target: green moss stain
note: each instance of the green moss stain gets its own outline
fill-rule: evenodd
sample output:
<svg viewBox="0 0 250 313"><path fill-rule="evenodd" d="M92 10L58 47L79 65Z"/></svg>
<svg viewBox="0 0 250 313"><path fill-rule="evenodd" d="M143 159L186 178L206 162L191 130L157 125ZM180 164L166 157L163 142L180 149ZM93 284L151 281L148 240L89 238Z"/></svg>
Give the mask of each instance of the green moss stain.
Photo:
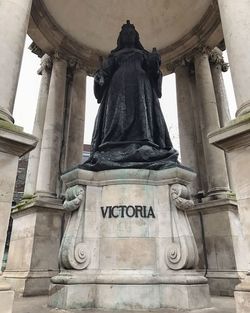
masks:
<svg viewBox="0 0 250 313"><path fill-rule="evenodd" d="M23 131L23 127L15 125L10 122L3 120L0 119L0 128L11 131L19 133L22 133Z"/></svg>

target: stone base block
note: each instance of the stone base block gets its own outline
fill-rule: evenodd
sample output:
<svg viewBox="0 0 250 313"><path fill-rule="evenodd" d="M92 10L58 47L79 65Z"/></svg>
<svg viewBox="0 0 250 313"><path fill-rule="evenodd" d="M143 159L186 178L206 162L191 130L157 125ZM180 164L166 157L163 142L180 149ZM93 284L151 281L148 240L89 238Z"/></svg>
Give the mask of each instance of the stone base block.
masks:
<svg viewBox="0 0 250 313"><path fill-rule="evenodd" d="M44 295L48 293L50 278L58 273L58 256L60 244L60 240L62 235L62 216L63 214L61 202L57 198L57 203L50 203L37 200L30 203L26 203L22 206L18 207L12 215L13 219L13 224L9 251L6 269L3 276L10 282L14 290L26 296Z"/></svg>
<svg viewBox="0 0 250 313"><path fill-rule="evenodd" d="M12 290L7 290L1 291L0 289L0 312L3 313L12 313L12 310L14 298L14 291Z"/></svg>
<svg viewBox="0 0 250 313"><path fill-rule="evenodd" d="M208 267L207 276L211 294L221 296L233 296L235 286L239 284L240 280L244 275L248 266L248 261L245 256L248 247L241 228L236 201L231 199L229 194L229 198L215 200L197 204L194 209L189 211L189 220L197 243L199 254L199 263L198 267L204 274L206 261Z"/></svg>
<svg viewBox="0 0 250 313"><path fill-rule="evenodd" d="M4 276L12 286L14 286L16 292L23 295L24 296L30 296L47 295L49 290L50 281L51 277L52 277L58 273L54 271L52 272L40 272L25 273L21 272L6 272L5 271Z"/></svg>
<svg viewBox="0 0 250 313"><path fill-rule="evenodd" d="M249 313L250 311L250 291L235 291L234 295L236 304L236 312L239 313Z"/></svg>
<svg viewBox="0 0 250 313"><path fill-rule="evenodd" d="M103 309L128 310L154 309L163 308L190 309L188 310L201 309L211 307L209 292L209 288L207 284L188 285L168 284L170 285L162 284L126 285L106 284L64 285L52 284L50 289L49 306L64 309L94 308Z"/></svg>
<svg viewBox="0 0 250 313"><path fill-rule="evenodd" d="M236 287L234 294L236 305L236 312L239 313L249 313L250 311L250 277L249 272L248 274L242 282L237 286Z"/></svg>
<svg viewBox="0 0 250 313"><path fill-rule="evenodd" d="M242 277L245 275L241 272L211 272L209 271L206 276L208 280L209 286L210 291L211 295L220 296L228 296L233 297L235 288L240 282L240 277Z"/></svg>

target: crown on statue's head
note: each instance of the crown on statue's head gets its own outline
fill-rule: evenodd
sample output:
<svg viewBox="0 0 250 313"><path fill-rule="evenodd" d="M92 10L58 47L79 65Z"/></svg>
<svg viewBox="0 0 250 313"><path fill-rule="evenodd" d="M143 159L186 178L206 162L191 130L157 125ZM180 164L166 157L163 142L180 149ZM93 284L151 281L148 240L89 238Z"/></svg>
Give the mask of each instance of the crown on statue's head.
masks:
<svg viewBox="0 0 250 313"><path fill-rule="evenodd" d="M129 19L128 21L127 19L126 24L123 24L122 26L122 30L131 29L135 30L135 28L134 24L131 24Z"/></svg>

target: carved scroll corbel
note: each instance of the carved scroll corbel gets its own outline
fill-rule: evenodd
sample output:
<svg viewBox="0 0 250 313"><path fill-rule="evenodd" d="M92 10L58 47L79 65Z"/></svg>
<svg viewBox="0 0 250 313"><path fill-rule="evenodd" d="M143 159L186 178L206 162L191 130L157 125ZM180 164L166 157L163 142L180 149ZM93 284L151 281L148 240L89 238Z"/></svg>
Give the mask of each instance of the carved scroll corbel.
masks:
<svg viewBox="0 0 250 313"><path fill-rule="evenodd" d="M79 185L77 185L66 190L65 199L63 206L66 211L71 213L63 238L61 245L59 257L61 267L68 269L72 269L81 270L87 268L90 262L90 254L88 246L83 242L84 215L85 207L85 195L86 191L84 187Z"/></svg>
<svg viewBox="0 0 250 313"><path fill-rule="evenodd" d="M186 186L179 184L175 184L170 187L170 201L171 205L170 209L170 213L172 237L172 243L166 248L165 255L165 260L167 265L170 269L177 270L194 268L198 262L198 253L196 245L186 212L186 210L191 209L194 204L192 200L190 200L189 190Z"/></svg>

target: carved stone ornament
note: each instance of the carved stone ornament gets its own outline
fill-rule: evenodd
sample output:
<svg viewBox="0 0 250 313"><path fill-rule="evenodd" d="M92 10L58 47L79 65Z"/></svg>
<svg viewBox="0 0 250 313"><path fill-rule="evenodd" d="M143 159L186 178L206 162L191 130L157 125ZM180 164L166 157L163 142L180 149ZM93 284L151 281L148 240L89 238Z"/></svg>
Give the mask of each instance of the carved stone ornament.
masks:
<svg viewBox="0 0 250 313"><path fill-rule="evenodd" d="M168 267L173 270L177 270L194 268L198 262L198 253L196 245L192 231L186 214L186 210L191 209L194 204L192 200L190 200L189 190L186 186L179 184L175 184L170 187L170 198L171 202L170 211L170 227L172 234L172 243L166 248L165 253L165 261Z"/></svg>
<svg viewBox="0 0 250 313"><path fill-rule="evenodd" d="M65 195L65 200L63 206L64 209L68 211L74 211L78 209L83 199L84 194L84 190L83 186L77 185L73 187L67 189Z"/></svg>
<svg viewBox="0 0 250 313"><path fill-rule="evenodd" d="M221 70L224 72L226 72L229 68L229 64L225 62L223 57L221 49L215 48L210 52L209 57L209 59L210 63L221 66Z"/></svg>
<svg viewBox="0 0 250 313"><path fill-rule="evenodd" d="M78 185L68 188L65 195L66 199L63 206L66 211L71 212L61 245L60 250L59 256L60 262L61 267L68 269L83 270L89 265L90 261L90 253L89 248L87 244L83 242L83 235L85 203L85 187Z"/></svg>
<svg viewBox="0 0 250 313"><path fill-rule="evenodd" d="M43 58L41 57L45 54L42 49L37 46L35 42L32 42L28 48L31 52L35 54L40 58Z"/></svg>
<svg viewBox="0 0 250 313"><path fill-rule="evenodd" d="M52 61L50 56L46 54L41 58L41 60L40 67L37 72L38 75L42 75L44 71L51 71L52 67Z"/></svg>

